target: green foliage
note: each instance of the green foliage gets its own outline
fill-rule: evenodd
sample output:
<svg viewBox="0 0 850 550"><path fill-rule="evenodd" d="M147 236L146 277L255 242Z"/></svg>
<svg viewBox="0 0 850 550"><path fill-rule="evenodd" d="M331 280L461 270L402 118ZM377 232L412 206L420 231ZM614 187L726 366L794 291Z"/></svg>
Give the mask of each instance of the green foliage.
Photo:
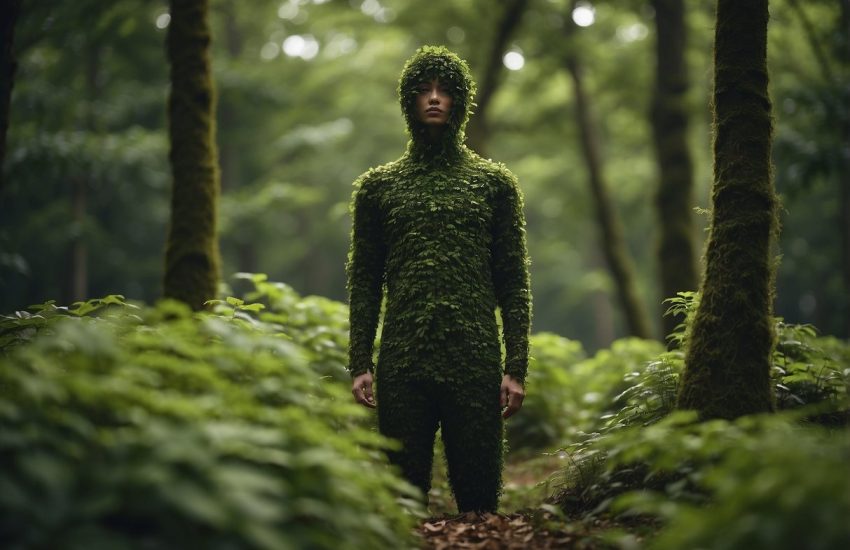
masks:
<svg viewBox="0 0 850 550"><path fill-rule="evenodd" d="M568 465L558 475L559 490L555 498L563 508L575 515L591 516L607 511L614 497L630 489L660 487L673 482L683 491L690 486L685 479L694 468L683 461L676 464L665 464L666 472L651 476L650 468L655 464L627 463L608 455L627 455L634 437L621 435L641 433L641 428L653 425L666 418L675 408L677 390L684 360L681 351L659 352L648 361L645 357L636 369L628 371L622 378L620 389L610 404L610 412L604 413L586 435L565 446L562 451L568 459ZM830 337L818 337L813 327L787 324L776 319L777 345L772 358L772 382L778 397L778 405L784 409L800 409L799 415L807 421L827 425L846 425L848 421L847 389L850 384L850 345ZM685 320L671 337L679 348L688 344L690 321L699 301L698 293L684 292L670 300L670 313L683 316ZM689 494L696 499L699 492Z"/></svg>
<svg viewBox="0 0 850 550"><path fill-rule="evenodd" d="M316 374L310 361L322 352L304 345L282 325L261 321L251 315L258 307L233 298L216 305L223 313L192 313L182 304L166 301L153 308L128 305L118 295L65 308L46 302L33 312L3 317L0 326L3 352L0 361L0 533L7 544L18 547L109 548L179 547L232 548L399 548L409 546L413 518L404 509L415 509L415 491L381 463L389 442L356 423L362 413L342 386Z"/></svg>
<svg viewBox="0 0 850 550"><path fill-rule="evenodd" d="M531 339L531 358L522 411L506 423L508 445L512 452L525 452L551 448L560 444L566 439L572 439L597 430L627 403L628 390L633 389L632 380L643 373L645 364L659 355L664 348L657 341L628 338L615 341L609 349L600 350L592 357L586 358L580 343L549 333L535 333Z"/></svg>
<svg viewBox="0 0 850 550"><path fill-rule="evenodd" d="M789 325L780 320L776 324L778 337L776 348L773 355L773 376L776 396L779 407L789 409L812 403L825 402L839 402L848 396L850 387L850 345L833 337L819 337L815 328L810 325Z"/></svg>
<svg viewBox="0 0 850 550"><path fill-rule="evenodd" d="M244 319L250 323L255 318L274 327L300 346L308 355L308 360L313 370L321 375L344 383L347 389L351 379L346 368L348 361L347 352L349 336L349 310L345 304L320 296L301 296L290 286L284 283L269 281L266 274L236 273L235 278L250 284L243 297L248 304L228 307L221 305L233 315ZM248 307L254 308L261 306L255 315L239 312Z"/></svg>
<svg viewBox="0 0 850 550"><path fill-rule="evenodd" d="M526 396L520 413L506 421L506 433L508 448L512 451L543 449L561 440L569 432L574 420L567 405L576 402L566 397L572 386L570 373L575 364L584 359L584 352L579 342L570 340L551 333L537 333L531 337L531 355L529 369L525 384Z"/></svg>
<svg viewBox="0 0 850 550"><path fill-rule="evenodd" d="M843 548L850 544L850 475L846 466L850 453L850 435L847 431L833 432L797 424L793 415L743 417L735 422L719 421L692 423L692 417L675 415L648 428L625 431L608 450L612 461L620 465L639 463L650 465L646 478L663 476L665 471L678 470L685 476L652 492L630 493L618 499L613 508L625 514L650 514L664 518L667 526L648 547L660 549L702 548L708 549L742 548L790 550L801 548L822 549ZM708 505L697 505L689 492L709 497Z"/></svg>

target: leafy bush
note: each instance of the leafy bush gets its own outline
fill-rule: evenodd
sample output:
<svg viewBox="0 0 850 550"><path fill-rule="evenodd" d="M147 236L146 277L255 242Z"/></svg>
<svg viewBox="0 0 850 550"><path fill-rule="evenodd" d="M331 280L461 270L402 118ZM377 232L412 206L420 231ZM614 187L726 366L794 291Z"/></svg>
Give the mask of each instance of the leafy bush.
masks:
<svg viewBox="0 0 850 550"><path fill-rule="evenodd" d="M651 514L665 519L667 526L649 547L659 549L703 548L707 549L744 548L780 550L850 548L850 474L847 465L850 455L850 432L829 432L811 425L801 426L793 415L746 416L733 422L719 420L697 424L690 422L693 417L676 415L644 430L625 430L615 443L608 441L609 456L614 463L624 465L639 463L651 465L647 473L648 478L676 469L686 475L657 491L625 494L614 503L614 508L625 513ZM704 499L682 498L688 485L690 497L696 491L711 498L707 504L694 504Z"/></svg>
<svg viewBox="0 0 850 550"><path fill-rule="evenodd" d="M525 384L526 394L521 411L506 422L506 434L510 451L515 451L544 448L557 442L567 433L571 420L567 412L568 394L570 390L570 368L585 357L580 342L570 340L551 333L539 333L531 336L530 349L530 363Z"/></svg>
<svg viewBox="0 0 850 550"><path fill-rule="evenodd" d="M309 363L317 357L334 357L302 343L310 332L309 321L301 322L302 334L282 334L279 326L257 320L249 314L260 307L235 300L219 303L220 314L194 314L172 301L153 308L135 307L114 296L61 308L48 302L31 313L3 317L0 323L0 535L6 547L118 548L399 548L409 546L416 492L384 465L383 449L391 443L351 421L365 414L342 386L317 375Z"/></svg>
<svg viewBox="0 0 850 550"><path fill-rule="evenodd" d="M627 373L621 381L627 386L612 401L613 412L602 415L596 429L564 447L561 452L568 458L567 465L556 477L557 492L553 497L569 514L587 517L608 511L610 503L619 494L632 489L657 489L671 483L681 490L680 499L699 500L705 496L703 491L694 490L688 476L693 466L683 462L664 472L657 471L651 476L654 464L611 460L609 454L623 451L634 442L619 434L628 428L652 426L674 411L679 378L684 366L684 354L680 351L662 352L655 358ZM850 376L850 345L830 337L819 337L813 327L802 325L788 325L776 319L777 345L773 355L772 375L778 407L782 409L800 409L806 420L828 425L847 425L848 415L847 387ZM670 338L681 348L687 345L689 322L698 304L699 295L695 293L682 293L671 301L670 313L684 314L686 320Z"/></svg>
<svg viewBox="0 0 850 550"><path fill-rule="evenodd" d="M263 322L271 324L298 344L308 352L311 366L320 374L348 384L351 380L346 367L348 363L349 314L348 306L343 303L320 296L301 296L290 286L284 283L268 281L266 274L237 273L236 279L250 284L250 288L244 293L244 300L254 306L261 304L266 307L251 313L250 318L258 318ZM241 315L247 319L250 315Z"/></svg>
<svg viewBox="0 0 850 550"><path fill-rule="evenodd" d="M603 415L612 411L612 404L616 404L614 397L628 385L623 376L640 370L642 364L659 354L664 348L656 341L626 338L614 342L610 349L600 350L593 358L586 358L580 343L551 333L536 333L531 338L531 358L526 384L526 396L521 412L507 422L506 429L509 448L513 451L532 451L555 446L563 440L597 428Z"/></svg>
<svg viewBox="0 0 850 550"><path fill-rule="evenodd" d="M648 373L648 366L663 353L664 348L658 341L633 338L625 338L613 342L610 349L599 350L594 357L578 364L573 371L574 389L573 401L575 409L571 414L576 426L575 434L580 436L586 433L598 431L604 426L613 423L610 419L628 404L630 396L629 390L633 388L651 387L653 392L659 391L653 382L643 379Z"/></svg>

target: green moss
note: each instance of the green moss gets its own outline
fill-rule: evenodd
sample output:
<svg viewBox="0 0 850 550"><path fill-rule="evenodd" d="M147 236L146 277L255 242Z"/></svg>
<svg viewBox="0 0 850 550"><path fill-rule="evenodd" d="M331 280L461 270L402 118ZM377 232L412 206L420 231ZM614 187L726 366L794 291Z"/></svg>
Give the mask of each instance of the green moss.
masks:
<svg viewBox="0 0 850 550"><path fill-rule="evenodd" d="M347 267L351 326L349 370L353 376L373 370L372 353L384 284L388 296L376 374L380 431L405 442L405 450L394 457L411 480L428 492L435 428L441 423L455 495L462 510L495 509L500 484L502 425L498 403L499 385L503 371L524 381L528 362L528 342L531 319L531 299L522 197L516 178L505 166L482 158L463 145L465 127L469 117L475 86L466 63L443 47L424 46L405 65L397 90L411 141L400 159L367 171L354 183L351 246ZM417 84L435 77L448 88L454 101L447 127L439 139L429 140L424 126L417 121L413 110ZM501 310L506 355L503 368L495 312L498 306Z"/></svg>
<svg viewBox="0 0 850 550"><path fill-rule="evenodd" d="M172 2L167 41L168 56L171 64L171 90L168 107L171 148L169 156L173 174L170 228L166 248L164 295L187 303L194 309L201 309L206 301L215 298L219 276L219 256L216 227L219 180L217 156L214 138L214 112L215 100L208 53L210 38L207 0Z"/></svg>
<svg viewBox="0 0 850 550"><path fill-rule="evenodd" d="M747 2L720 0L718 4L715 53L714 130L714 179L711 230L705 256L706 269L701 291L702 297L694 320L678 402L680 408L697 410L703 418L734 418L747 414L774 410L770 380L770 357L774 342L772 315L773 287L773 265L771 247L777 228L776 214L777 202L773 188L770 159L772 135L771 105L767 90L766 43L768 13L766 0Z"/></svg>

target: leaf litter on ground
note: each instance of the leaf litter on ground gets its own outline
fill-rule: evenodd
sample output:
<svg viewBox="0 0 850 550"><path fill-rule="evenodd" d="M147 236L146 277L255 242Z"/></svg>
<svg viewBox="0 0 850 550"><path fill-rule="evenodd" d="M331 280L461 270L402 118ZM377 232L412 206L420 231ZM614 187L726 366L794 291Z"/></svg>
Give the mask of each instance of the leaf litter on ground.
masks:
<svg viewBox="0 0 850 550"><path fill-rule="evenodd" d="M533 518L521 513L504 514L468 512L457 516L441 518L433 518L422 523L417 532L423 537L423 548L430 550L470 549L491 550L545 550L572 547L575 542L575 535L553 527L555 517L547 512L543 512L540 518Z"/></svg>

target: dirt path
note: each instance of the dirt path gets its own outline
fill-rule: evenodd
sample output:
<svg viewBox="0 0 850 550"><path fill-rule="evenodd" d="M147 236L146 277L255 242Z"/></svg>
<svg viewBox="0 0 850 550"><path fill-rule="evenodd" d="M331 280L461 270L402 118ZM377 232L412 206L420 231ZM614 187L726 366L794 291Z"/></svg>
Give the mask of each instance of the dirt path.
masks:
<svg viewBox="0 0 850 550"><path fill-rule="evenodd" d="M417 531L424 539L423 548L431 550L475 549L494 550L542 550L572 548L578 540L576 536L557 528L552 516L545 511L531 516L520 513L504 514L485 513L481 514L471 513L440 519L432 519L423 523Z"/></svg>
<svg viewBox="0 0 850 550"><path fill-rule="evenodd" d="M588 548L586 544L578 544L588 535L580 524L566 524L551 511L539 507L552 490L544 481L563 465L557 457L539 455L523 460L509 461L504 472L505 490L502 500L502 513L468 514L451 514L455 509L445 475L444 464L436 464L434 475L435 484L430 495L431 511L435 516L421 523L417 531L423 540L422 548L430 550L478 549L491 550L541 550L571 548Z"/></svg>

